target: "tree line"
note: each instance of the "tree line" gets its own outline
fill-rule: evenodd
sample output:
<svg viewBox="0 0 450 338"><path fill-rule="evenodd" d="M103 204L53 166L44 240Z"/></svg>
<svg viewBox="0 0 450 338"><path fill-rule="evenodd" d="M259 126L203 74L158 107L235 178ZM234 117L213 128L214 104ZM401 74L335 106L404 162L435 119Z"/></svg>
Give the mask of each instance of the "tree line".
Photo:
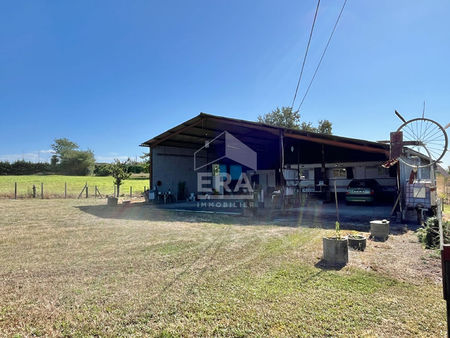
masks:
<svg viewBox="0 0 450 338"><path fill-rule="evenodd" d="M22 175L45 174L57 174L79 176L86 176L90 175L103 176L108 176L113 175L114 169L114 164L104 163L96 163L94 153L90 150L81 150L77 144L65 138L56 139L51 146L54 154L51 158L50 163L42 162L37 163L28 161L20 160L11 163L8 161L0 161L0 175ZM121 163L126 173L143 173L148 172L149 163L145 162L140 162L128 160Z"/></svg>

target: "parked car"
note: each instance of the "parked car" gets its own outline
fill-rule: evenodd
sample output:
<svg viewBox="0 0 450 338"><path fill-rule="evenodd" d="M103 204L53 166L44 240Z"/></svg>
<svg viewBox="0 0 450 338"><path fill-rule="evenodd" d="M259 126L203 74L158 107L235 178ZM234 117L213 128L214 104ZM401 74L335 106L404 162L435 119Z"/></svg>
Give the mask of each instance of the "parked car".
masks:
<svg viewBox="0 0 450 338"><path fill-rule="evenodd" d="M381 192L381 187L375 179L353 179L349 184L347 188L346 195L346 202L349 203L355 202L372 203L376 200L377 196Z"/></svg>

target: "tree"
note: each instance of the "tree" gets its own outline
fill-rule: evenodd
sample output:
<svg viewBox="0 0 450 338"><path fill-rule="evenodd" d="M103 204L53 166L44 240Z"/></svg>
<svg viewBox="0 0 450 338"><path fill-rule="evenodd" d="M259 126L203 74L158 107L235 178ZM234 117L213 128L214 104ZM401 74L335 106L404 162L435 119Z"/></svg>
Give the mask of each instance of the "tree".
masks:
<svg viewBox="0 0 450 338"><path fill-rule="evenodd" d="M282 107L281 109L278 107L271 112L263 115L259 115L257 119L259 122L275 126L294 129L299 129L300 125L300 115L298 110L294 111L289 107Z"/></svg>
<svg viewBox="0 0 450 338"><path fill-rule="evenodd" d="M59 159L62 159L68 152L73 151L79 149L79 145L71 141L66 138L58 138L60 139L55 139L53 144L51 146L56 155Z"/></svg>
<svg viewBox="0 0 450 338"><path fill-rule="evenodd" d="M52 154L51 160L51 164L52 170L56 171L56 168L59 161L60 160L56 154L54 154L53 156Z"/></svg>
<svg viewBox="0 0 450 338"><path fill-rule="evenodd" d="M144 164L144 168L145 172L149 173L150 167L151 156L150 152L148 153L143 152L145 153L139 157L143 160Z"/></svg>
<svg viewBox="0 0 450 338"><path fill-rule="evenodd" d="M95 166L95 158L93 152L89 150L85 151L75 150L71 150L64 153L64 155L61 159L59 167L60 167L61 172L67 175L85 176L90 175L93 173Z"/></svg>
<svg viewBox="0 0 450 338"><path fill-rule="evenodd" d="M300 125L300 130L310 132L326 134L332 134L332 123L328 120L320 120L318 124L318 127L314 127L311 122L302 122L301 127Z"/></svg>
<svg viewBox="0 0 450 338"><path fill-rule="evenodd" d="M111 165L108 163L98 163L95 165L94 174L94 175L99 176L110 176L111 174Z"/></svg>
<svg viewBox="0 0 450 338"><path fill-rule="evenodd" d="M117 197L119 196L120 189L120 185L122 185L123 181L129 178L132 175L127 170L129 162L131 161L128 160L123 162L119 161L121 160L115 159L113 164L111 166L111 173L114 179L114 184L116 185Z"/></svg>
<svg viewBox="0 0 450 338"><path fill-rule="evenodd" d="M58 169L62 173L68 175L74 175L83 176L90 175L93 173L95 166L95 160L94 153L90 150L82 151L84 150L79 150L79 145L65 138L54 139L54 142L51 146L55 153L52 157L51 163L53 167Z"/></svg>
<svg viewBox="0 0 450 338"><path fill-rule="evenodd" d="M269 113L263 115L259 115L257 119L259 122L279 127L294 129L298 129L303 131L326 134L332 134L332 123L328 120L320 120L317 127L313 126L312 122L302 122L300 125L300 115L298 110L294 111L289 107L282 107L281 109L278 107Z"/></svg>
<svg viewBox="0 0 450 338"><path fill-rule="evenodd" d="M321 120L320 119L319 124L317 129L319 133L326 134L332 134L332 123L328 120Z"/></svg>

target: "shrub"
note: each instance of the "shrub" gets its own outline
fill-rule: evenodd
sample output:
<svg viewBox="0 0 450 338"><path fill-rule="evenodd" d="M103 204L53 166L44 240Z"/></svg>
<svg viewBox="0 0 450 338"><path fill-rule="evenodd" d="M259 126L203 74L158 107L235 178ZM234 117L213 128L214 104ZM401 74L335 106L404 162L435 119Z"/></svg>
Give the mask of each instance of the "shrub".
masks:
<svg viewBox="0 0 450 338"><path fill-rule="evenodd" d="M127 172L127 167L129 163L129 161L121 162L120 160L116 159L115 160L115 161L111 166L112 175L114 179L114 184L116 185L117 189L116 188L117 197L119 197L120 191L120 186L123 182L124 180L128 179L131 175L131 173Z"/></svg>
<svg viewBox="0 0 450 338"><path fill-rule="evenodd" d="M108 176L112 174L111 165L109 164L95 164L94 175L97 176Z"/></svg>
<svg viewBox="0 0 450 338"><path fill-rule="evenodd" d="M129 163L127 167L127 171L130 173L138 174L141 173L148 172L146 165L142 162L131 162L133 163Z"/></svg>
<svg viewBox="0 0 450 338"><path fill-rule="evenodd" d="M70 150L66 152L60 161L60 167L61 173L66 175L85 176L90 175L94 172L95 160L93 152L89 150L87 151Z"/></svg>
<svg viewBox="0 0 450 338"><path fill-rule="evenodd" d="M435 249L439 248L439 240L440 242L439 233L439 222L437 217L429 217L424 226L418 229L416 233L420 242L428 249ZM444 243L449 243L450 237L450 222L447 221L442 224L443 227Z"/></svg>

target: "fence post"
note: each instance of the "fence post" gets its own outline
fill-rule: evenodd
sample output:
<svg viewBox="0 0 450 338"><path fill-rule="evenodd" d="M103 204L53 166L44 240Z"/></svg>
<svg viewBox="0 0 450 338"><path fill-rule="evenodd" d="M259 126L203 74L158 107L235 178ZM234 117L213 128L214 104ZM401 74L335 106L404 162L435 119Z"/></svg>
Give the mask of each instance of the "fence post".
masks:
<svg viewBox="0 0 450 338"><path fill-rule="evenodd" d="M130 186L130 198L132 198L132 186Z"/></svg>
<svg viewBox="0 0 450 338"><path fill-rule="evenodd" d="M97 197L97 186L95 186L95 194L94 192L95 196L95 200Z"/></svg>
<svg viewBox="0 0 450 338"><path fill-rule="evenodd" d="M44 199L44 185L42 181L41 184L41 199Z"/></svg>
<svg viewBox="0 0 450 338"><path fill-rule="evenodd" d="M85 187L86 185L86 197L87 199L89 195L88 194L88 186L87 181Z"/></svg>
<svg viewBox="0 0 450 338"><path fill-rule="evenodd" d="M116 185L114 185L114 197L116 197Z"/></svg>
<svg viewBox="0 0 450 338"><path fill-rule="evenodd" d="M15 188L14 199L17 199L17 182L15 182Z"/></svg>
<svg viewBox="0 0 450 338"><path fill-rule="evenodd" d="M64 199L65 198L66 200L67 196L67 182L65 182Z"/></svg>
<svg viewBox="0 0 450 338"><path fill-rule="evenodd" d="M36 187L33 183L32 192L32 197L35 198L36 198Z"/></svg>

